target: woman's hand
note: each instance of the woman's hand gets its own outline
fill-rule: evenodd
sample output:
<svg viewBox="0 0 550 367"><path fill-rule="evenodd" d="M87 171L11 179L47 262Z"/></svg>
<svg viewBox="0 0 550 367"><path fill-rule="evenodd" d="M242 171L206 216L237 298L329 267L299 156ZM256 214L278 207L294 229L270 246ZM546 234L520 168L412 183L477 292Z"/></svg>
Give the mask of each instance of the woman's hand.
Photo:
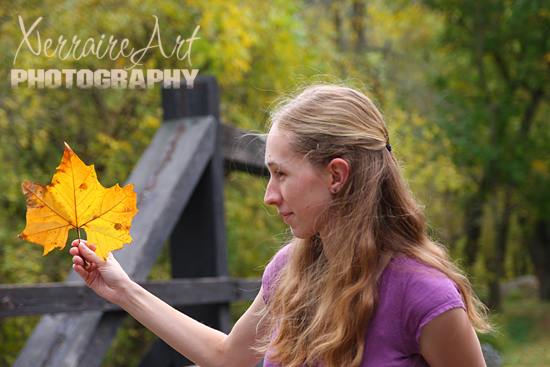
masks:
<svg viewBox="0 0 550 367"><path fill-rule="evenodd" d="M118 303L128 287L132 284L131 280L111 253L107 255L107 262L94 253L95 249L95 245L91 244L88 246L85 240L74 240L70 252L73 256L73 267L78 274L84 279L88 286L98 294L111 302Z"/></svg>

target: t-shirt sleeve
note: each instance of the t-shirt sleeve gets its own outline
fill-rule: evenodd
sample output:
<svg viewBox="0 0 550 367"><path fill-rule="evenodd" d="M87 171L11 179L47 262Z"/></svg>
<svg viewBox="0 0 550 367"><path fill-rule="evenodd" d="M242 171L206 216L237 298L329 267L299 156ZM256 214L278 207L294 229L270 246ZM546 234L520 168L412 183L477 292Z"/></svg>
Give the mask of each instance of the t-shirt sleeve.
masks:
<svg viewBox="0 0 550 367"><path fill-rule="evenodd" d="M285 265L289 259L289 255L291 251L291 244L284 246L281 250L280 249L277 253L266 267L262 276L263 298L266 305L269 305L269 301L272 297L276 291L277 287L275 283L277 278L278 274Z"/></svg>
<svg viewBox="0 0 550 367"><path fill-rule="evenodd" d="M457 285L443 274L436 271L416 274L412 275L408 286L407 294L404 299L405 323L407 330L407 343L411 353L420 353L420 347L419 340L422 330L425 325L436 317L449 310L455 308L465 308Z"/></svg>

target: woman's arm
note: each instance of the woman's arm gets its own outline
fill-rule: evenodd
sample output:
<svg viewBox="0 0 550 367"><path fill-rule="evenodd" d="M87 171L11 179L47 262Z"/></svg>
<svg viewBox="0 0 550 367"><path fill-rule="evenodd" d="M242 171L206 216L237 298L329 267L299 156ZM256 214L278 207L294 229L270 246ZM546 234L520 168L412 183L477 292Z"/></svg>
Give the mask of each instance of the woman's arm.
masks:
<svg viewBox="0 0 550 367"><path fill-rule="evenodd" d="M421 354L431 367L461 367L465 366L474 367L486 367L479 341L476 334L464 309L460 308L454 308L436 317L425 325L422 330L419 340L421 348Z"/></svg>
<svg viewBox="0 0 550 367"><path fill-rule="evenodd" d="M78 240L73 243L72 253L75 270L96 293L120 306L146 327L179 352L195 363L203 367L228 366L253 366L263 357L250 350L261 337L262 329L260 323L263 304L262 289L252 305L236 324L229 335L208 327L176 310L132 281L123 270L111 253L105 262L83 243L79 245ZM84 263L81 254L90 265L84 269Z"/></svg>

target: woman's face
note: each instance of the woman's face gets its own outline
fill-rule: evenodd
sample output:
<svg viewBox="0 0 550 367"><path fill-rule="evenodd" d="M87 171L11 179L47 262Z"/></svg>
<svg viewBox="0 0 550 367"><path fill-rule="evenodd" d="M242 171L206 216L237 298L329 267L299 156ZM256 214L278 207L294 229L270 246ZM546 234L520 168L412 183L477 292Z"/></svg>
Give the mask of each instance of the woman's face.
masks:
<svg viewBox="0 0 550 367"><path fill-rule="evenodd" d="M268 135L266 145L266 155L265 160L271 175L264 198L266 204L275 206L284 220L290 227L294 236L298 238L305 238L319 232L321 236L327 223L323 223L324 214L332 197L330 190L332 176L328 169L320 169L315 167L304 158L293 151L289 141L290 137L289 133L281 133L275 124Z"/></svg>

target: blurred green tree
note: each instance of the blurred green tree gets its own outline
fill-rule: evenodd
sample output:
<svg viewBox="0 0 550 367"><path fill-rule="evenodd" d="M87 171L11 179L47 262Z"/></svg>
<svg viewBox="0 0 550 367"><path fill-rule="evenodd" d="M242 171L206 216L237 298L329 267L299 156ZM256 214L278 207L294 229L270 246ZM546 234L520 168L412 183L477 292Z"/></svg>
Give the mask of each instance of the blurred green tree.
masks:
<svg viewBox="0 0 550 367"><path fill-rule="evenodd" d="M446 136L453 142L453 148L449 152L458 168L475 182L475 187L464 202L466 243L464 251L469 264L473 264L479 252L479 242L483 232L484 214L492 205L493 246L485 257L492 276L489 282L489 306L500 309L500 281L504 275L504 262L509 233L514 220L520 219L525 238L531 238L529 247L534 255L533 259L543 290L549 289L550 271L549 243L544 241L547 231L536 230L547 225L549 200L548 191L549 150L546 142L549 135L549 126L544 112L548 110L550 88L550 2L545 0L525 1L426 0L425 3L445 17L445 28L441 38L440 52L446 63L433 73L436 85L443 97L439 102L440 123ZM550 293L546 290L541 294L544 299L550 299Z"/></svg>

